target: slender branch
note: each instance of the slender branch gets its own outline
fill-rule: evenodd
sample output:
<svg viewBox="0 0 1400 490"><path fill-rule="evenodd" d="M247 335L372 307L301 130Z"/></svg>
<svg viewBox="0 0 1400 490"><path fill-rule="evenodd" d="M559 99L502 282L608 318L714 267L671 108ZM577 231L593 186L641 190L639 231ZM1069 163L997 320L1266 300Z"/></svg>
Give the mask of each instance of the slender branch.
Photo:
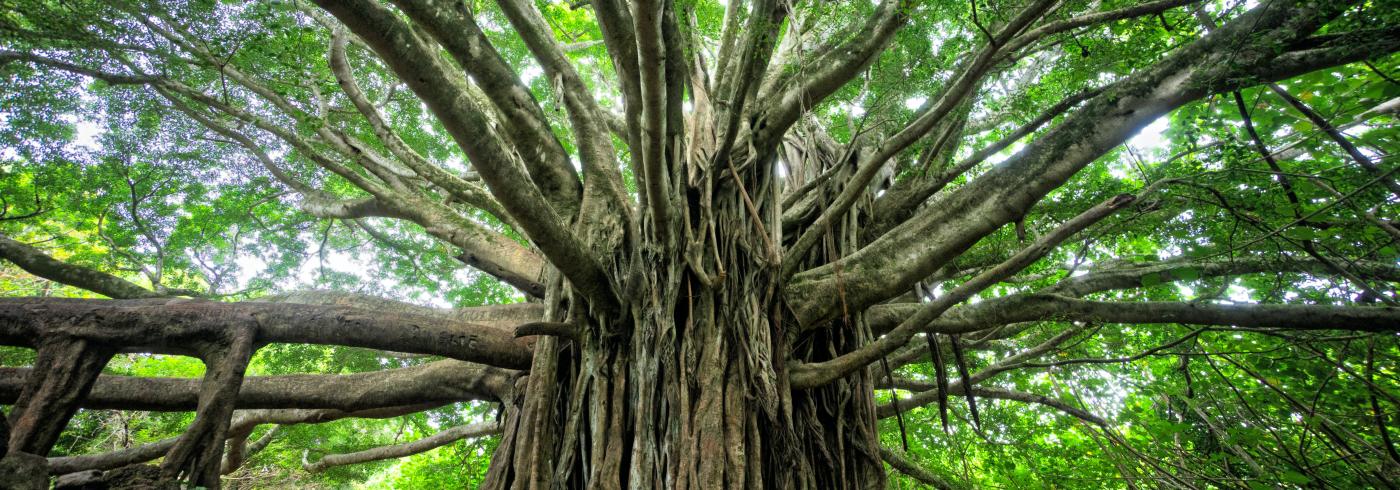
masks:
<svg viewBox="0 0 1400 490"><path fill-rule="evenodd" d="M1268 83L1270 90L1307 118L1311 123L1323 131L1359 165L1374 177L1380 179L1382 184L1388 188L1395 196L1400 197L1400 183L1384 175L1384 171L1375 164L1372 159L1360 151L1345 135L1309 106L1288 92L1276 83Z"/></svg>
<svg viewBox="0 0 1400 490"><path fill-rule="evenodd" d="M420 154L405 143L385 120L377 107L371 103L355 81L345 51L347 36L341 31L335 31L328 57L332 72L344 92L359 112L366 118L377 137L396 157L418 175L463 201L486 211L509 223L510 217L502 206L476 185L450 173L438 166L430 163Z"/></svg>
<svg viewBox="0 0 1400 490"><path fill-rule="evenodd" d="M1108 421L1099 416L1060 400L1037 394L995 387L974 386L971 391L972 395L979 398L1006 400L1043 405L1101 427L1106 427L1110 425ZM899 403L903 409L908 410L931 403L936 395L936 389L929 392L919 393L913 397L901 399ZM883 419L894 415L893 406L889 404L877 406L877 416ZM958 383L950 386L949 395L967 396L966 384Z"/></svg>
<svg viewBox="0 0 1400 490"><path fill-rule="evenodd" d="M1238 257L1225 260L1180 260L1134 264L1128 267L1088 271L1083 275L1068 277L1048 288L1043 292L1072 296L1080 296L1103 291L1138 288L1151 283L1170 283L1189 276L1212 277L1287 272L1313 274L1324 274L1332 271L1324 264L1313 260L1261 257ZM1355 273L1363 277L1393 282L1400 282L1400 267L1385 262L1361 261L1352 265Z"/></svg>
<svg viewBox="0 0 1400 490"><path fill-rule="evenodd" d="M881 446L880 451L881 458L896 470L938 490L952 490L965 488L961 485L955 485L947 480L909 460L906 456L896 452L892 449Z"/></svg>
<svg viewBox="0 0 1400 490"><path fill-rule="evenodd" d="M1039 40L1051 35L1087 26L1147 15L1159 14L1169 9L1200 2L1202 0L1157 0L1114 10L1089 13L1050 23L1031 29L1011 40L1004 51L1008 55L1012 55L1021 49Z"/></svg>
<svg viewBox="0 0 1400 490"><path fill-rule="evenodd" d="M404 457L428 451L463 439L498 434L502 431L499 424L492 422L453 427L430 436L407 443L380 447L358 452L327 455L313 463L304 463L303 467L306 471L314 473L333 467Z"/></svg>
<svg viewBox="0 0 1400 490"><path fill-rule="evenodd" d="M259 425L268 424L287 425L324 423L349 418L389 418L436 408L440 404L420 404L355 411L290 409L278 410L251 410L236 412L230 424L229 434L248 434ZM59 475L91 470L108 470L149 461L162 457L176 444L178 436L106 453L48 458L50 475ZM226 460L226 465L236 467L242 461ZM250 455L257 451L252 447L248 447L243 454Z"/></svg>
<svg viewBox="0 0 1400 490"><path fill-rule="evenodd" d="M1365 306L1248 304L1169 302L1096 301L1049 294L1021 294L987 300L977 304L951 309L943 316L928 323L923 331L950 334L970 333L1001 325L1034 321L1093 322L1139 324L1179 323L1201 325L1223 325L1252 328L1270 328L1292 330L1344 330L1378 332L1392 332L1400 330L1400 310L1395 307ZM896 310L883 310L882 314L910 318L920 307L916 305L905 305ZM881 325L889 325L889 319L881 319Z"/></svg>

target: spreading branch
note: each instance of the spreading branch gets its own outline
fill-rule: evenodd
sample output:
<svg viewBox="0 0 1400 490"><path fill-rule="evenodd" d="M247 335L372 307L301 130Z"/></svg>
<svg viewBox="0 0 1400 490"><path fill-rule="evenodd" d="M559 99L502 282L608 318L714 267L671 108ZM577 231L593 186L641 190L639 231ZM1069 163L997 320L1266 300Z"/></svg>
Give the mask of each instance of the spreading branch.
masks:
<svg viewBox="0 0 1400 490"><path fill-rule="evenodd" d="M1347 8L1343 5L1263 4L1200 39L1181 48L1150 69L1137 72L1104 91L1012 157L953 192L943 194L911 219L841 260L794 275L785 290L799 322L808 326L836 316L840 305L824 299L835 296L840 281L848 308L860 309L903 293L994 230L1020 219L1036 203L1097 158L1123 142L1152 121L1187 102L1216 93L1362 59L1400 48L1400 38L1379 37L1323 50L1281 51L1276 47L1296 44Z"/></svg>
<svg viewBox="0 0 1400 490"><path fill-rule="evenodd" d="M549 260L581 291L603 311L616 311L619 301L604 271L575 235L564 227L564 222L531 181L486 117L486 109L469 96L466 80L457 72L444 65L438 55L407 23L382 5L366 0L321 0L316 3L336 17L370 46L389 67L403 79L443 124L456 142L466 153L495 197L502 203Z"/></svg>
<svg viewBox="0 0 1400 490"><path fill-rule="evenodd" d="M997 282L1018 272L1038 260L1065 240L1134 201L1134 196L1125 193L1097 205L1055 228L1009 259L965 282L949 292L933 300L884 336L860 348L831 360L794 367L791 375L793 388L802 388L820 386L845 376L892 352L907 343L913 335L950 308Z"/></svg>

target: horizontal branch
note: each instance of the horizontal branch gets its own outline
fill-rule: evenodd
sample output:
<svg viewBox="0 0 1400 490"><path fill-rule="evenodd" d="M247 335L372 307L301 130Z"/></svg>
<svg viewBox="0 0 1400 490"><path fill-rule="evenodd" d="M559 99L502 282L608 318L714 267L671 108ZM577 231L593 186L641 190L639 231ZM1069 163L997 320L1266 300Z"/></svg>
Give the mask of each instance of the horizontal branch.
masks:
<svg viewBox="0 0 1400 490"><path fill-rule="evenodd" d="M543 303L523 303L488 305L450 309L434 308L372 295L329 290L303 290L261 297L258 302L354 307L383 312L392 312L435 317L448 320L466 322L489 326L513 333L516 327L525 323L541 321L544 317L545 307Z"/></svg>
<svg viewBox="0 0 1400 490"><path fill-rule="evenodd" d="M1141 263L1128 267L1097 271L1090 271L1086 274L1067 278L1048 288L1045 292L1073 296L1081 296L1102 291L1138 288L1145 284L1174 282L1183 277L1215 277L1275 272L1282 273L1329 274L1333 272L1326 264L1313 260L1261 257L1241 257L1227 260L1211 261L1177 261ZM1400 282L1400 268L1392 263L1372 261L1358 261L1350 264L1351 273L1364 278L1395 282Z"/></svg>
<svg viewBox="0 0 1400 490"><path fill-rule="evenodd" d="M513 388L518 372L452 360L444 360L406 368L340 375L307 374L245 377L234 406L239 409L317 409L355 411L425 403L451 403L473 400L493 401L503 399ZM101 375L80 407L91 409L162 411L193 411L197 406L200 382L199 378L161 378ZM27 368L0 368L0 404L13 404L18 398L31 371Z"/></svg>
<svg viewBox="0 0 1400 490"><path fill-rule="evenodd" d="M0 298L0 345L34 346L43 336L60 335L79 337L114 347L184 355L198 354L191 348L240 327L254 328L256 343L298 343L346 346L437 355L508 368L527 369L532 353L527 342L515 339L513 333L493 327L411 314L384 312L341 306L312 306L253 302L225 303L201 300L91 300L60 298Z"/></svg>
<svg viewBox="0 0 1400 490"><path fill-rule="evenodd" d="M1033 321L1063 321L1109 323L1153 324L1174 323L1297 330L1343 330L1377 332L1400 332L1400 308L1384 306L1346 306L1299 304L1235 304L1175 302L1092 301L1051 294L1022 294L987 300L951 310L941 317L927 324L922 331L949 334L969 333L1000 325ZM874 308L878 322L871 327L878 335L882 326L887 328L893 318L913 316L921 305L892 305Z"/></svg>
<svg viewBox="0 0 1400 490"><path fill-rule="evenodd" d="M304 195L299 207L304 212L314 217L326 219L356 219L372 217L381 217L401 219L408 219L408 216L390 207L384 205L380 199L372 197L338 200L326 194L313 193Z"/></svg>
<svg viewBox="0 0 1400 490"><path fill-rule="evenodd" d="M404 457L428 451L463 439L496 434L501 432L500 424L493 422L454 427L424 438L405 443L373 448L368 450L350 453L328 455L315 462L303 464L304 469L310 472L319 472L331 467L363 463Z"/></svg>

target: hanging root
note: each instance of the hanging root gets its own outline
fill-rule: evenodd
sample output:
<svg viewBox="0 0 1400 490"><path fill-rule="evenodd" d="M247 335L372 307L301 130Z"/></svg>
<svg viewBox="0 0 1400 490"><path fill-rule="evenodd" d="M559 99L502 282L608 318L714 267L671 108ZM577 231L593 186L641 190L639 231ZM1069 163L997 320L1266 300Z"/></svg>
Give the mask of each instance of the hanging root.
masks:
<svg viewBox="0 0 1400 490"><path fill-rule="evenodd" d="M81 339L55 336L45 339L39 347L34 367L17 402L10 411L9 419L10 429L8 444L9 452L22 452L45 457L78 407L78 403L86 397L101 371L113 354L112 349Z"/></svg>
<svg viewBox="0 0 1400 490"><path fill-rule="evenodd" d="M188 480L189 485L218 489L224 442L227 436L230 420L246 368L253 352L254 329L250 327L232 329L230 336L224 342L207 347L203 356L207 369L202 382L195 420L166 455L161 465L161 477L168 480Z"/></svg>

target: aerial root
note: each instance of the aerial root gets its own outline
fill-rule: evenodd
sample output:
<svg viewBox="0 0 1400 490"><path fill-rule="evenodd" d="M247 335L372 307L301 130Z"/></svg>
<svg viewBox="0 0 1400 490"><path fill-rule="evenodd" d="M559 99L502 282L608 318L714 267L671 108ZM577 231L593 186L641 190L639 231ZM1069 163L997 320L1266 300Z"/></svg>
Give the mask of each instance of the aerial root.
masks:
<svg viewBox="0 0 1400 490"><path fill-rule="evenodd" d="M230 425L230 420L248 363L253 351L254 328L234 328L226 340L206 347L203 357L208 368L202 381L195 420L166 455L161 465L161 478L171 480L188 480L190 484L212 489L218 489L224 444Z"/></svg>
<svg viewBox="0 0 1400 490"><path fill-rule="evenodd" d="M105 346L97 345L86 340L60 336L45 339L39 347L33 370L18 400L11 410L9 416L10 434L8 452L21 452L46 457L62 431L78 407L79 402L85 398L103 368L114 352Z"/></svg>

